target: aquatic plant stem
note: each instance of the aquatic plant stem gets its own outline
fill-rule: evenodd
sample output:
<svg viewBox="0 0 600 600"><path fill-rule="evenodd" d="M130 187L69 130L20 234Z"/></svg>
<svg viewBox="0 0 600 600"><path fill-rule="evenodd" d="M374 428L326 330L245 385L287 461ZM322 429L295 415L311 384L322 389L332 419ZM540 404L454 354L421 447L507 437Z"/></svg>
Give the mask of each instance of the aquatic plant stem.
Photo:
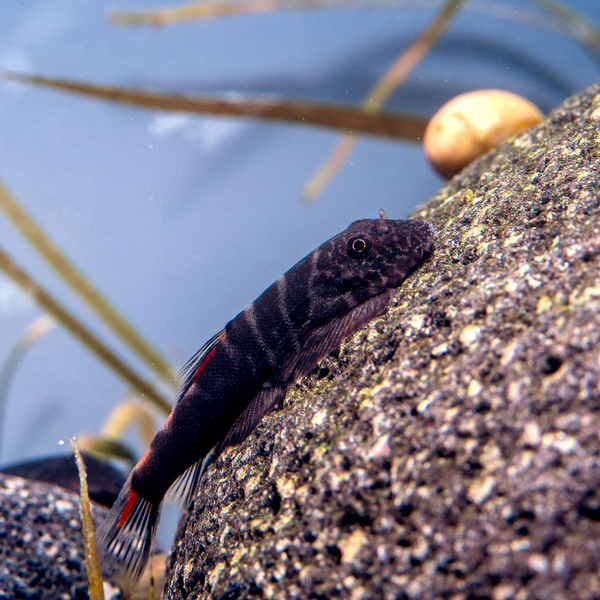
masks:
<svg viewBox="0 0 600 600"><path fill-rule="evenodd" d="M9 388L16 371L21 361L28 350L35 342L55 327L57 322L48 314L43 314L30 323L21 336L11 349L4 361L0 369L0 428L3 429L4 421L4 414Z"/></svg>
<svg viewBox="0 0 600 600"><path fill-rule="evenodd" d="M359 9L371 10L378 9L437 9L441 5L441 1L431 0L249 0L243 1L233 0L217 0L211 1L192 2L180 5L163 8L134 11L115 11L109 13L108 19L111 23L119 25L134 25L165 26L187 21L200 20L255 14L262 14L280 11L296 11L344 9L354 10ZM536 4L549 14L528 10L519 6L499 1L487 0L472 0L464 10L471 13L477 13L489 17L517 21L536 27L561 32L571 36L584 47L595 62L600 64L600 32L592 22L580 13L570 8L566 2L558 2L554 0L530 0L531 3Z"/></svg>
<svg viewBox="0 0 600 600"><path fill-rule="evenodd" d="M389 9L393 10L404 9L417 9L424 10L439 9L442 0L247 0L243 1L233 0L216 0L185 3L180 5L161 8L132 11L111 11L108 15L109 22L120 26L144 25L159 27L197 20L202 20L286 11L353 10L362 9L366 10ZM527 10L522 7L500 1L486 0L473 0L465 9L466 11L492 17L513 20L548 29L560 29L555 20L537 12Z"/></svg>
<svg viewBox="0 0 600 600"><path fill-rule="evenodd" d="M54 243L4 185L0 181L0 208L10 220L61 277L125 344L131 348L139 357L167 383L176 388L176 369L164 358L151 345L112 305L106 298Z"/></svg>
<svg viewBox="0 0 600 600"><path fill-rule="evenodd" d="M151 383L139 376L129 367L107 346L96 337L94 333L78 320L14 261L4 250L0 248L0 268L17 284L37 302L43 309L49 313L100 359L124 379L147 400L153 403L161 410L168 414L171 410L171 406L154 387Z"/></svg>
<svg viewBox="0 0 600 600"><path fill-rule="evenodd" d="M82 525L82 535L84 547L85 560L88 582L88 593L91 600L104 600L104 596L103 587L95 539L94 526L91 514L90 503L87 482L87 476L84 462L78 447L77 438L73 436L72 441L79 475L80 485L80 509Z"/></svg>
<svg viewBox="0 0 600 600"><path fill-rule="evenodd" d="M129 427L135 426L138 430L139 436L144 447L149 446L156 433L157 429L155 421L153 417L147 409L144 403L140 402L138 396L129 396L117 405L111 412L103 424L99 436L108 439L117 439L122 438Z"/></svg>
<svg viewBox="0 0 600 600"><path fill-rule="evenodd" d="M273 99L267 100L249 98L235 99L227 99L204 96L182 95L115 86L101 85L59 78L36 76L4 71L3 76L10 80L41 85L69 92L150 109L159 109L207 115L232 116L255 118L270 121L280 121L355 131L361 133L414 141L422 139L428 121L427 117L397 113L383 112L376 114L367 114L363 110L346 105L326 104Z"/></svg>
<svg viewBox="0 0 600 600"><path fill-rule="evenodd" d="M396 60L390 68L371 90L362 105L362 109L367 113L374 114L378 112L385 101L436 43L446 30L464 0L447 0L431 22ZM305 186L302 199L306 202L313 202L339 170L352 150L357 139L356 132L351 132L343 135L332 152L329 158Z"/></svg>
<svg viewBox="0 0 600 600"><path fill-rule="evenodd" d="M592 21L573 9L566 3L553 0L529 0L533 3L552 15L557 23L561 30L565 31L586 48L588 52L597 63L600 62L600 30L596 27Z"/></svg>

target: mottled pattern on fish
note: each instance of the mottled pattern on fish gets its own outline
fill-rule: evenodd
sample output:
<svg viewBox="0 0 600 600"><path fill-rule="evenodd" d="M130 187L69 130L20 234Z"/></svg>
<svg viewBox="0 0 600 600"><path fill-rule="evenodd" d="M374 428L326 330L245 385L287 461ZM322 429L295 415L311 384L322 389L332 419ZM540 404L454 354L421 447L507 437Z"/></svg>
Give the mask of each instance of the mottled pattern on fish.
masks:
<svg viewBox="0 0 600 600"><path fill-rule="evenodd" d="M161 503L166 493L180 476L180 491L186 502L192 501L207 456L239 443L248 436L260 421L284 396L288 387L316 366L321 359L338 347L344 339L383 312L398 286L432 248L433 230L428 224L415 220L391 220L382 212L381 218L356 221L341 233L324 243L280 277L248 307L232 320L197 353L184 368L182 387L175 407L146 452L134 468L117 501L98 532L102 568L106 575L125 570L134 580L141 573L151 548Z"/></svg>

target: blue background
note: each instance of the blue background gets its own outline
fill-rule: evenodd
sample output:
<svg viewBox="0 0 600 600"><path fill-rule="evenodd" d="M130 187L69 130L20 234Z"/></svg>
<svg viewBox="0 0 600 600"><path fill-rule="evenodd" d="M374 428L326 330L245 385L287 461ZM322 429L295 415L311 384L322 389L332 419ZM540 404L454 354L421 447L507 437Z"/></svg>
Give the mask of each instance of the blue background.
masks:
<svg viewBox="0 0 600 600"><path fill-rule="evenodd" d="M178 366L297 260L357 218L375 217L383 206L392 218L402 218L444 183L429 167L418 145L363 136L341 172L312 207L299 203L301 189L334 147L339 134L316 128L233 119L200 117L126 107L0 80L0 177L56 242L133 323ZM0 68L108 83L190 92L239 92L250 96L271 95L358 104L399 53L432 18L432 10L339 10L277 13L182 24L161 29L116 27L106 21L107 10L161 6L156 0L100 3L57 0L1 2L0 11ZM599 67L569 36L517 21L468 11L458 16L441 42L386 104L387 108L430 114L453 95L476 88L497 87L521 93L546 111L598 79ZM128 387L66 332L58 327L34 345L20 365L10 389L1 429L0 449L3 463L63 451L60 442L84 431L97 431L113 406L125 396ZM0 245L134 365L140 366L72 294L0 214ZM0 363L40 310L0 274ZM595 0L574 0L567 3L600 25L600 4ZM531 12L537 9L528 2L466 4L472 7L512 6Z"/></svg>

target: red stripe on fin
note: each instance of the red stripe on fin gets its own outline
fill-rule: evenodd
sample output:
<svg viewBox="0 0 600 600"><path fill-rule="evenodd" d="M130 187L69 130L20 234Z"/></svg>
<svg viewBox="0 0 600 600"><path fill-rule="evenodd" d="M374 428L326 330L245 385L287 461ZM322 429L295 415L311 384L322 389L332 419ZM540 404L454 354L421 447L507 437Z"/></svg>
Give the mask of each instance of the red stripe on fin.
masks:
<svg viewBox="0 0 600 600"><path fill-rule="evenodd" d="M153 546L161 507L145 499L131 488L131 474L109 513L98 528L96 538L101 569L104 576L112 578L117 574L133 584L142 574Z"/></svg>
<svg viewBox="0 0 600 600"><path fill-rule="evenodd" d="M123 509L119 517L117 524L118 527L121 528L127 520L133 508L139 497L136 491L131 490L129 493L129 496Z"/></svg>
<svg viewBox="0 0 600 600"><path fill-rule="evenodd" d="M225 330L221 330L207 341L190 359L182 369L180 373L181 387L176 401L180 400L206 365L216 349L219 342L223 340L226 334Z"/></svg>
<svg viewBox="0 0 600 600"><path fill-rule="evenodd" d="M194 373L191 379L195 379L199 374L205 366L214 353L216 349L217 348L212 348L204 358Z"/></svg>

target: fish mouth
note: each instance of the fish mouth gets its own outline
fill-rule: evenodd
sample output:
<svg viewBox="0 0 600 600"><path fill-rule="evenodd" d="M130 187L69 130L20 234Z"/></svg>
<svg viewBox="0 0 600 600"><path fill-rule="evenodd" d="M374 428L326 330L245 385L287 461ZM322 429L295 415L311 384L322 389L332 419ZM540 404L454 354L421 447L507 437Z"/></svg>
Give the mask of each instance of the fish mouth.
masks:
<svg viewBox="0 0 600 600"><path fill-rule="evenodd" d="M415 220L418 225L417 231L420 238L418 246L414 249L418 252L420 249L421 257L419 264L429 260L434 253L435 249L435 242L437 235L435 228L430 224L426 222L418 220Z"/></svg>
<svg viewBox="0 0 600 600"><path fill-rule="evenodd" d="M429 260L433 254L435 250L435 243L433 239L428 242L428 243L426 247L424 248L423 253L423 261Z"/></svg>
<svg viewBox="0 0 600 600"><path fill-rule="evenodd" d="M423 260L429 259L434 252L435 248L435 241L437 233L434 227L430 224L426 222L421 222L427 227L427 233L426 244L423 250Z"/></svg>
<svg viewBox="0 0 600 600"><path fill-rule="evenodd" d="M435 241L437 233L434 227L427 222L416 219L413 219L411 223L413 231L417 238L415 246L415 251L421 251L423 260L430 258L434 251L435 247Z"/></svg>

